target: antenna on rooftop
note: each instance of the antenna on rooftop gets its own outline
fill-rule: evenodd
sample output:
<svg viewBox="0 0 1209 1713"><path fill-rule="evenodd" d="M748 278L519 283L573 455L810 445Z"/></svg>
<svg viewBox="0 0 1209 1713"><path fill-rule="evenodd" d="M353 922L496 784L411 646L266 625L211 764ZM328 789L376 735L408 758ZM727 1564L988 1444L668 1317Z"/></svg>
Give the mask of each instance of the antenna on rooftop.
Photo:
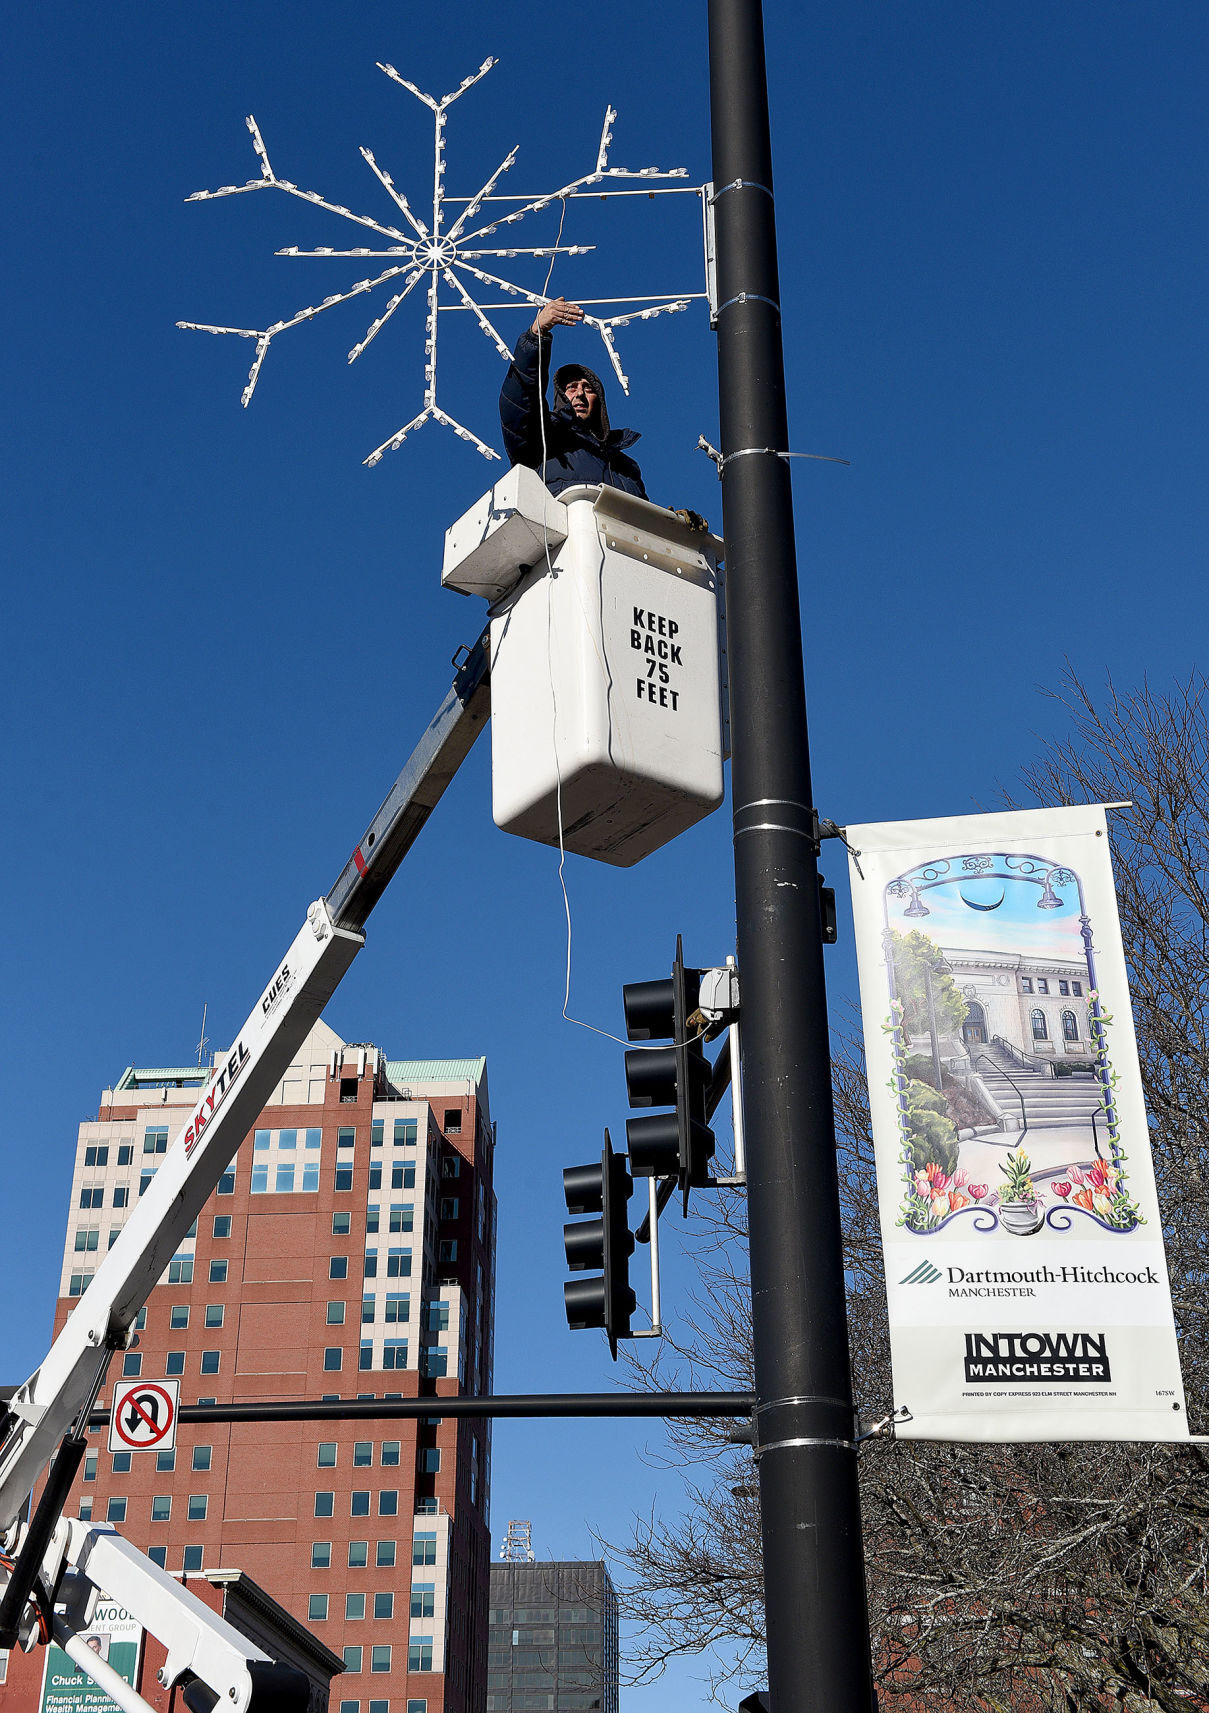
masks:
<svg viewBox="0 0 1209 1713"><path fill-rule="evenodd" d="M535 1561L535 1554L531 1542L531 1524L529 1520L512 1519L508 1522L506 1534L501 1543L499 1557L502 1562L511 1563L531 1563Z"/></svg>
<svg viewBox="0 0 1209 1713"><path fill-rule="evenodd" d="M350 364L359 357L421 280L426 280L423 409L363 460L371 467L429 420L448 428L491 461L500 456L485 440L446 413L437 403L437 329L439 312L468 312L505 363L511 359L511 347L485 312L522 307L530 313L548 302L549 273L539 294L481 266L519 257L550 258L588 254L595 245L561 244L562 219L554 243L525 246L497 233L531 215L559 206L563 218L572 199L691 194L702 202L707 278L711 259L712 185L667 184L688 177L687 169L627 168L608 165L616 110L608 105L596 157L591 169L550 192L497 195L496 184L513 165L519 150L514 147L473 196L450 196L445 189L445 130L449 108L499 62L489 56L473 74L439 100L419 89L388 63L378 62L380 71L430 109L434 117L433 199L421 218L371 151L362 146L360 154L393 205L393 223L364 216L276 174L254 116L246 119L261 174L245 183L195 192L185 200L200 202L274 187L385 239L379 247L281 249L276 254L294 258L369 259L383 270L259 330L179 320L177 327L255 340L255 353L241 402L250 403L272 338L334 307L385 285L391 296L346 357ZM707 291L650 293L575 300L605 310L603 314L584 313L584 324L597 331L622 390L630 388L614 342L614 332L629 323L683 310Z"/></svg>
<svg viewBox="0 0 1209 1713"><path fill-rule="evenodd" d="M197 1045L197 1063L199 1068L203 1067L206 1049L209 1044L208 1038L205 1033L206 1018L208 1006L204 1001L200 1036Z"/></svg>

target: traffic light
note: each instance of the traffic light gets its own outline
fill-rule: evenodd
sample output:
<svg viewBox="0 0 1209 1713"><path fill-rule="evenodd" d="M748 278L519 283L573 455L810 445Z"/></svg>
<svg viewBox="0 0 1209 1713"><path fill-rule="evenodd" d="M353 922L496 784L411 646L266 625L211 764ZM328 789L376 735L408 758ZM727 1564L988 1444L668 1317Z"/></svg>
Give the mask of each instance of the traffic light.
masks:
<svg viewBox="0 0 1209 1713"><path fill-rule="evenodd" d="M669 1106L673 1110L632 1118L627 1121L627 1147L634 1176L676 1177L687 1207L689 1189L707 1184L716 1140L706 1118L712 1070L704 1052L702 1026L692 1020L698 1009L702 971L683 967L682 941L678 935L671 980L627 984L622 993L628 1040L645 1041L668 1037L673 1044L665 1048L632 1049L625 1053L625 1072L630 1104L636 1107Z"/></svg>
<svg viewBox="0 0 1209 1713"><path fill-rule="evenodd" d="M574 1273L600 1268L602 1275L565 1282L563 1295L570 1329L604 1328L612 1357L616 1360L618 1339L631 1337L631 1317L636 1307L636 1297L629 1283L628 1268L635 1241L628 1227L628 1204L634 1186L623 1155L614 1154L607 1129L600 1163L564 1169L563 1178L567 1209L570 1214L598 1213L600 1217L587 1222L564 1225L564 1243L568 1265Z"/></svg>

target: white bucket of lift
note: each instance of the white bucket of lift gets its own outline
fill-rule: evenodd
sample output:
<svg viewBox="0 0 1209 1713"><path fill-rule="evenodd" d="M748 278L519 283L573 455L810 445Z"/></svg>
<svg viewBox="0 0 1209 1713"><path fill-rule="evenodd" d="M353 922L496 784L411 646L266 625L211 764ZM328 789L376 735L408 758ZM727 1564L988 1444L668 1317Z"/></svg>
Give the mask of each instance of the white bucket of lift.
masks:
<svg viewBox="0 0 1209 1713"><path fill-rule="evenodd" d="M608 487L575 486L553 500L534 471L518 466L447 532L442 583L491 598L491 646L493 816L501 829L556 847L561 836L566 850L621 866L630 866L711 812L723 799L723 759L719 539L691 529L663 508Z"/></svg>

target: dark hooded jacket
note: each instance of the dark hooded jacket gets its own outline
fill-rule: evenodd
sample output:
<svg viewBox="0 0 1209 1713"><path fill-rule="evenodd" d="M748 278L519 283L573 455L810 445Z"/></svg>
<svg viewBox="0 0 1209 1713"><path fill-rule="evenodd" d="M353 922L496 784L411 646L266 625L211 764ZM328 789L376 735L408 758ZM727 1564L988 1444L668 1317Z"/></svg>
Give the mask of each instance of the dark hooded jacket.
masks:
<svg viewBox="0 0 1209 1713"><path fill-rule="evenodd" d="M529 327L519 337L501 390L500 413L504 444L510 463L528 465L543 474L542 420L545 424L544 481L552 494L579 483L607 485L646 498L641 471L627 451L640 437L635 430L610 428L603 386L594 372L582 365L570 364L556 371L553 407L547 410L545 399L551 344L550 334L539 336ZM599 398L599 434L575 417L562 387L570 378L588 378Z"/></svg>

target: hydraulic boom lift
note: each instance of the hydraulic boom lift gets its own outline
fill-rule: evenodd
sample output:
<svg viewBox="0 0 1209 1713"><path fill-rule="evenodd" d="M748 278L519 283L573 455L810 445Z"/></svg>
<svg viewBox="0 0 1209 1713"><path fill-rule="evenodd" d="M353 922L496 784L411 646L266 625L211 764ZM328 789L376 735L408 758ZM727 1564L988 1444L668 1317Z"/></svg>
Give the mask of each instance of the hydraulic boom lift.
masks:
<svg viewBox="0 0 1209 1713"><path fill-rule="evenodd" d="M364 923L490 715L487 633L483 633L459 667L450 691L327 896L310 904L304 923L192 1111L186 1126L37 1371L6 1401L0 1430L0 1647L31 1647L53 1639L128 1713L150 1713L149 1705L80 1639L100 1591L119 1602L167 1647L163 1687L180 1684L191 1713L210 1713L219 1703L233 1713L305 1713L307 1685L304 1675L274 1662L108 1526L64 1518L63 1509L86 1448L88 1421L113 1353L130 1345L136 1316L307 1034L364 943ZM46 1482L30 1517L26 1503L43 1474Z"/></svg>

